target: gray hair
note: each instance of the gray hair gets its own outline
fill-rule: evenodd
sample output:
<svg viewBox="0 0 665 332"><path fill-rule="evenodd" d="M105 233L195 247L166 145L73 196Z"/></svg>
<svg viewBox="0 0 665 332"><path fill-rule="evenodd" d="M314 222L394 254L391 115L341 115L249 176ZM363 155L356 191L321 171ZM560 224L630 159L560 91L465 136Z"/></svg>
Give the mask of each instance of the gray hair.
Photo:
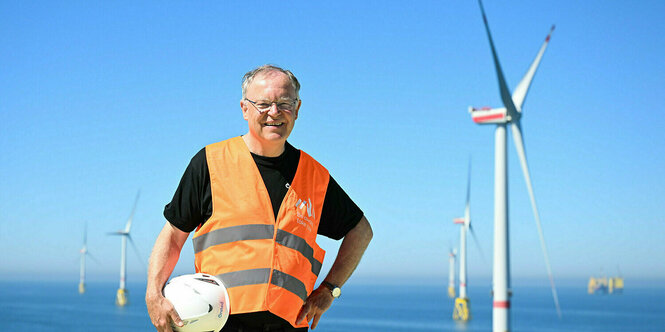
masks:
<svg viewBox="0 0 665 332"><path fill-rule="evenodd" d="M248 87L252 82L255 77L259 74L274 71L280 72L285 74L289 79L294 89L296 94L296 98L300 98L299 97L300 84L294 74L290 71L274 65L267 64L252 70L248 72L243 76L242 83L242 98L244 99L246 95L246 91Z"/></svg>

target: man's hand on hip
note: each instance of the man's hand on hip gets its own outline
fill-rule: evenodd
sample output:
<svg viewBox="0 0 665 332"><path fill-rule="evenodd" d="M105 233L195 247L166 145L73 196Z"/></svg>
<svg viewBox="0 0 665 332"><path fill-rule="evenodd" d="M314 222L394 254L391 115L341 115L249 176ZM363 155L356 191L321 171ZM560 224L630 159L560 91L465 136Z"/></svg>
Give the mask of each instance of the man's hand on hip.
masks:
<svg viewBox="0 0 665 332"><path fill-rule="evenodd" d="M329 309L333 301L333 297L328 288L324 286L321 286L313 291L306 300L300 312L296 321L301 322L305 317L308 322L311 321L311 329L315 329L323 313Z"/></svg>

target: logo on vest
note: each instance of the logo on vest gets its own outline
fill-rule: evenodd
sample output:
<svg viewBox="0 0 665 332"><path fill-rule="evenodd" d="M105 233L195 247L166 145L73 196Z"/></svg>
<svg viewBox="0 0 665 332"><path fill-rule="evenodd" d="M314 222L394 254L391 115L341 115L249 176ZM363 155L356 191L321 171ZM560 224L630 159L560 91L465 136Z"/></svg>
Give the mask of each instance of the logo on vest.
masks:
<svg viewBox="0 0 665 332"><path fill-rule="evenodd" d="M295 204L297 221L300 224L304 226L310 231L312 230L313 222L315 218L315 213L313 210L313 205L309 197L307 201L300 199L297 200Z"/></svg>

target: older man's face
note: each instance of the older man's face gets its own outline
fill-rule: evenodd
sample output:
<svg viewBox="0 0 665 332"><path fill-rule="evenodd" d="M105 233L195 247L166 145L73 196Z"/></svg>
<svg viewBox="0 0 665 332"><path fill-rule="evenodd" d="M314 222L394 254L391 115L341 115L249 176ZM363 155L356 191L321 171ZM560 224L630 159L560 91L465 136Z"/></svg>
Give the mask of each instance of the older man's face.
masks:
<svg viewBox="0 0 665 332"><path fill-rule="evenodd" d="M290 134L294 126L295 120L297 119L300 102L297 98L295 91L287 75L277 71L271 71L264 73L258 74L247 88L245 98L254 102L254 104L246 100L241 101L241 105L244 119L248 121L250 135L261 144L284 143ZM279 109L276 104L293 102L293 109L289 110ZM269 109L261 113L261 105L271 104Z"/></svg>

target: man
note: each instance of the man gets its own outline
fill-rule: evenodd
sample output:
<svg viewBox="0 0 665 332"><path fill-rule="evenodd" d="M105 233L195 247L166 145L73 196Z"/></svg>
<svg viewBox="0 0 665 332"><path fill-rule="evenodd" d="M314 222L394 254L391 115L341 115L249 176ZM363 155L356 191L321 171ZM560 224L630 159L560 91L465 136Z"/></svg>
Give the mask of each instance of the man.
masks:
<svg viewBox="0 0 665 332"><path fill-rule="evenodd" d="M231 315L222 331L307 331L309 321L313 330L322 315L340 294L340 288L354 271L373 236L371 227L361 211L322 166L305 153L296 149L286 141L294 126L301 104L299 97L299 82L291 72L275 66L265 65L249 72L243 77L241 107L243 118L249 123L246 135L206 146L191 161L172 200L165 208L164 214L167 220L154 245L149 264L146 302L152 322L159 331L171 331L171 323L181 326L182 322L169 301L162 296L162 289L174 269L189 232L194 231L195 263L196 271L216 275L226 284L230 297ZM332 267L318 288L314 287L325 253L315 242L317 234L343 240Z"/></svg>

